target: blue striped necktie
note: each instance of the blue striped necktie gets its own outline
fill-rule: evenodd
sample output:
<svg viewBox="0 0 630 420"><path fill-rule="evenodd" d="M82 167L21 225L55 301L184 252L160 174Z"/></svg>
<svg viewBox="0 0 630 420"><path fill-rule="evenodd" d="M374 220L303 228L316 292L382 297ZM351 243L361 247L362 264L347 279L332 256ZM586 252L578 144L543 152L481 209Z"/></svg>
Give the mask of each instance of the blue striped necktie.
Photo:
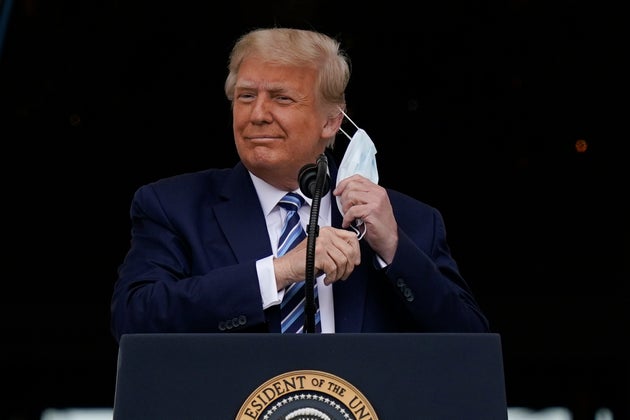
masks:
<svg viewBox="0 0 630 420"><path fill-rule="evenodd" d="M282 256L305 238L306 234L300 223L300 218L298 212L299 208L304 204L304 198L300 195L289 191L277 204L287 210L285 223L279 239L277 255ZM281 333L302 333L304 328L305 313L304 315L305 299L304 280L293 284L285 289L284 297L281 306ZM316 303L317 312L315 317L316 327L316 331L320 332L319 313L318 304ZM317 302L317 289L315 285L314 294L316 302Z"/></svg>

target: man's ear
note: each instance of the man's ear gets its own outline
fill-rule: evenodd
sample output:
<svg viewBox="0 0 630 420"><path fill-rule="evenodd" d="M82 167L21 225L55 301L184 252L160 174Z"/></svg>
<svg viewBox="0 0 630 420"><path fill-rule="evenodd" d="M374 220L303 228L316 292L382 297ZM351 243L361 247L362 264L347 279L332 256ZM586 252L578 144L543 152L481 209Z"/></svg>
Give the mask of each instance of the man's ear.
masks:
<svg viewBox="0 0 630 420"><path fill-rule="evenodd" d="M343 113L339 112L334 115L329 116L323 128L322 138L330 138L334 137L337 133L343 121L343 117L344 117Z"/></svg>

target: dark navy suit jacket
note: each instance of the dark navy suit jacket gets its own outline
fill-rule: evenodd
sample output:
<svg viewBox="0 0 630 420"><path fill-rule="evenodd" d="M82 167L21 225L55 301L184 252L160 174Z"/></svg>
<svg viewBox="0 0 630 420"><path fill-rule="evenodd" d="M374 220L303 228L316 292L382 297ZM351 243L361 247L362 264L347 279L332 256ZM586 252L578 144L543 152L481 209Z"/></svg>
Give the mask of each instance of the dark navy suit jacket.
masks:
<svg viewBox="0 0 630 420"><path fill-rule="evenodd" d="M212 169L169 177L141 187L135 193L131 204L132 234L130 249L120 267L112 298L111 331L117 340L125 333L162 332L278 332L278 306L263 311L256 269L256 260L273 254L264 216L248 171L239 163L228 169ZM384 270L376 265L374 252L361 240L361 263L345 281L337 281L333 287L336 332L489 332L488 322L460 274L447 244L443 218L435 208L394 190L388 190L399 229L399 246L393 262ZM341 227L342 217L333 198L332 226ZM335 163L328 158L333 186L337 171Z"/></svg>

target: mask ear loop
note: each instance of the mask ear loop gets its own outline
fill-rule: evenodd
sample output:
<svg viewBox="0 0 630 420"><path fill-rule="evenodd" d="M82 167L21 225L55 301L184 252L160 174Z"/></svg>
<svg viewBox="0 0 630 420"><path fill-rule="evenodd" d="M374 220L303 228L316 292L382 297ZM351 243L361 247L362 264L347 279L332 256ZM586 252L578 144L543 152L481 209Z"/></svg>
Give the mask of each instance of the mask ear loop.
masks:
<svg viewBox="0 0 630 420"><path fill-rule="evenodd" d="M344 115L344 117L354 125L357 130L359 129L358 125L351 119L350 118L343 110L343 109L339 107L340 112Z"/></svg>
<svg viewBox="0 0 630 420"><path fill-rule="evenodd" d="M360 219L355 219L354 224L350 224L350 228L356 233L358 241L359 240L361 240L365 235L367 231L367 227L364 222Z"/></svg>
<svg viewBox="0 0 630 420"><path fill-rule="evenodd" d="M350 228L356 233L358 240L360 240L364 237L367 230L367 227L364 222L360 219L356 219L353 224L350 224ZM359 130L359 128L339 106L340 112L354 125L357 130ZM340 126L339 129L350 141L352 141L352 137L346 133Z"/></svg>
<svg viewBox="0 0 630 420"><path fill-rule="evenodd" d="M345 113L341 107L338 107L339 111L343 114L345 118L353 124L358 131L359 129L359 128L349 116ZM339 129L350 141L352 140L352 136L345 132L340 126Z"/></svg>
<svg viewBox="0 0 630 420"><path fill-rule="evenodd" d="M348 139L349 140L351 141L352 140L351 136L349 136L340 126L339 129Z"/></svg>

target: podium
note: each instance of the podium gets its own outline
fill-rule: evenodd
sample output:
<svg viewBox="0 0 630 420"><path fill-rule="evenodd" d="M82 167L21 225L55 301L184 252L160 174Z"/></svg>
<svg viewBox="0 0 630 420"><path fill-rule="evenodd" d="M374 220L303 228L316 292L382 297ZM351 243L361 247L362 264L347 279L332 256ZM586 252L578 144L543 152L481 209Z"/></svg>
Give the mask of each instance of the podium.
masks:
<svg viewBox="0 0 630 420"><path fill-rule="evenodd" d="M269 419L332 419L337 420L458 419L507 420L507 412L501 343L499 334L454 333L408 334L377 333L321 334L130 334L122 336L119 346L113 414L113 420L160 419L207 419L216 420Z"/></svg>

